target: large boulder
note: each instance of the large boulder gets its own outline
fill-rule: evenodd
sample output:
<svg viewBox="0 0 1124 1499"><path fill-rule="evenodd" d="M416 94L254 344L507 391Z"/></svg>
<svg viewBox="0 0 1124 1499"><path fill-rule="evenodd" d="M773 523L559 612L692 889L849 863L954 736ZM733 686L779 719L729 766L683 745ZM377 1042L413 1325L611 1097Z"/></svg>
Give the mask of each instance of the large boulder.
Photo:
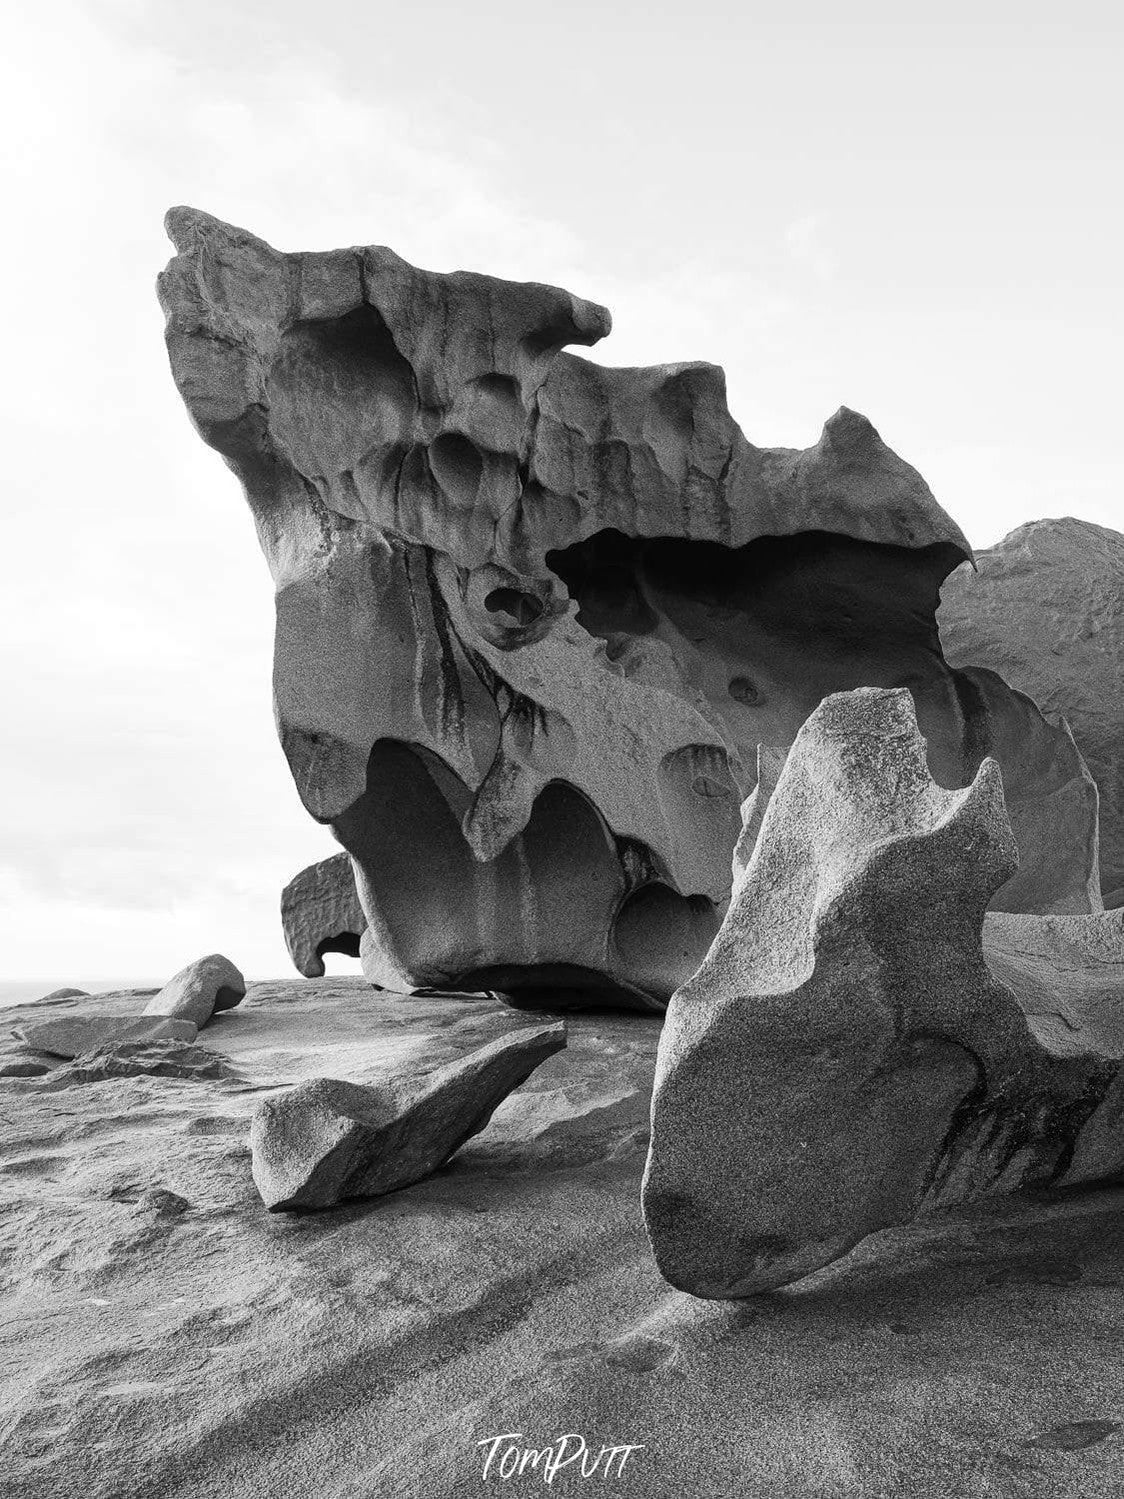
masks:
<svg viewBox="0 0 1124 1499"><path fill-rule="evenodd" d="M981 944L987 903L1018 862L997 763L987 759L968 788L948 792L933 782L909 693L866 689L826 698L804 724L777 780L720 933L698 973L673 998L661 1033L643 1197L646 1224L661 1271L675 1286L709 1298L743 1297L794 1280L843 1255L866 1235L931 1208L1025 1187L1098 1180L1124 1170L1124 941L1116 913L1059 918L999 917L992 969Z"/></svg>
<svg viewBox="0 0 1124 1499"><path fill-rule="evenodd" d="M200 1029L207 1025L214 1013L238 1006L246 991L245 979L235 965L221 954L210 954L187 965L173 976L145 1007L144 1016L161 1016L193 1022Z"/></svg>
<svg viewBox="0 0 1124 1499"><path fill-rule="evenodd" d="M379 1196L422 1179L448 1160L462 1144L485 1127L499 1104L544 1061L567 1044L565 1022L503 1026L502 1032L464 1057L433 1069L401 1061L388 1066L379 1084L361 1084L319 1077L264 1101L255 1112L251 1132L253 1179L264 1202L273 1211L330 1207L349 1198Z"/></svg>
<svg viewBox="0 0 1124 1499"><path fill-rule="evenodd" d="M359 901L350 855L342 853L304 868L283 889L281 901L282 925L287 948L295 967L306 978L322 977L325 973L324 954L333 951L357 958L360 953L360 940L366 927L366 919Z"/></svg>
<svg viewBox="0 0 1124 1499"><path fill-rule="evenodd" d="M945 655L956 666L974 663L994 670L1013 686L1032 697L1046 713L1065 716L1100 792L1100 883L1106 907L1124 906L1124 534L1102 526L1070 517L1039 520L1020 527L976 559L978 572L964 565L946 579L938 618Z"/></svg>
<svg viewBox="0 0 1124 1499"><path fill-rule="evenodd" d="M783 752L824 695L864 685L910 687L938 782L962 786L989 752L1000 760L1022 857L1015 884L997 897L1008 909L1087 911L1096 798L1070 739L990 672L953 670L942 657L935 619L942 580L971 553L916 471L890 450L866 418L842 408L805 451L754 446L728 412L722 371L705 363L615 370L564 352L608 333L609 313L556 287L418 270L384 247L288 254L196 210L176 208L166 221L178 253L159 280L173 375L198 430L242 480L278 590L274 686L279 735L303 802L351 854L365 920L363 971L379 986L575 992L658 1009L705 955L730 897L730 864L761 743Z"/></svg>

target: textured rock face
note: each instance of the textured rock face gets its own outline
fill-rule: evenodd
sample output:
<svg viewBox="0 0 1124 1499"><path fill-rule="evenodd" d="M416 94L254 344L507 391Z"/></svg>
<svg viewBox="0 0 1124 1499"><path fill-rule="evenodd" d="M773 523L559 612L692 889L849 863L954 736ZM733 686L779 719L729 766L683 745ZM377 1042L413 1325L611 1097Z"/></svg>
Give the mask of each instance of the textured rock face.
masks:
<svg viewBox="0 0 1124 1499"><path fill-rule="evenodd" d="M154 1016L131 1019L114 1016L85 1015L59 1018L19 1028L16 1033L27 1046L53 1056L74 1058L94 1049L125 1043L174 1040L190 1043L196 1039L198 1027L191 1021ZM67 994L68 998L85 996Z"/></svg>
<svg viewBox="0 0 1124 1499"><path fill-rule="evenodd" d="M911 688L937 780L961 786L990 752L1000 759L1023 860L1000 902L1016 910L1088 910L1094 795L1070 740L988 672L953 672L942 658L934 619L941 582L969 550L918 474L885 446L866 418L841 409L807 451L755 448L728 413L721 370L701 364L611 370L563 351L606 334L608 313L557 288L418 270L382 247L290 256L192 209L175 209L167 221L178 252L160 280L173 374L198 430L242 479L278 589L274 695L281 740L307 810L330 825L354 861L365 920L363 971L380 986L512 990L566 988L658 1009L703 958L725 911L741 801L753 790L759 744L783 751L825 694L866 684Z"/></svg>
<svg viewBox="0 0 1124 1499"><path fill-rule="evenodd" d="M1100 882L1106 906L1124 906L1124 534L1088 522L1069 518L1041 520L1022 526L978 558L978 575L966 568L953 572L943 587L939 623L947 659L956 664L976 662L999 673L1011 685L1031 696L1046 712L1064 715L1100 792Z"/></svg>
<svg viewBox="0 0 1124 1499"><path fill-rule="evenodd" d="M213 1014L236 1006L245 995L246 987L243 976L233 963L221 954L212 954L186 965L149 1001L144 1010L145 1016L164 1016L193 1022L200 1029L209 1022Z"/></svg>
<svg viewBox="0 0 1124 1499"><path fill-rule="evenodd" d="M284 888L281 901L282 926L288 951L297 970L307 978L321 977L326 972L322 956L327 952L339 952L354 957L359 957L361 937L366 927L366 918L360 904L350 857L344 853L306 867Z"/></svg>
<svg viewBox="0 0 1124 1499"><path fill-rule="evenodd" d="M187 1081L219 1080L236 1081L237 1076L224 1060L205 1048L183 1040L161 1039L157 1040L131 1040L106 1044L84 1053L65 1066L54 1069L41 1085L44 1092L58 1091L117 1078L169 1077Z"/></svg>
<svg viewBox="0 0 1124 1499"><path fill-rule="evenodd" d="M989 912L985 920L983 938L985 961L993 977L1015 993L1033 1034L1056 1055L1077 1055L1095 1048L1114 1058L1124 1053L1124 910L1117 909L1086 916L1029 916Z"/></svg>
<svg viewBox="0 0 1124 1499"><path fill-rule="evenodd" d="M326 1208L349 1198L378 1196L421 1180L450 1158L463 1143L486 1126L498 1105L542 1063L566 1045L565 1023L558 1021L548 1024L513 1026L505 1021L502 1032L464 1058L431 1071L400 1065L378 1085L360 1085L331 1078L316 1078L259 1105L251 1130L254 1180L265 1204L273 1210Z"/></svg>
<svg viewBox="0 0 1124 1499"><path fill-rule="evenodd" d="M1104 1178L1124 1168L1124 945L1115 913L1065 918L999 917L991 972L980 941L987 902L1015 866L1016 853L995 761L985 761L969 788L947 793L932 781L908 692L867 689L826 698L803 726L780 774L721 931L699 972L673 997L660 1041L643 1203L657 1262L672 1284L706 1297L742 1297L798 1278L844 1254L867 1234L928 1209L995 1192Z"/></svg>

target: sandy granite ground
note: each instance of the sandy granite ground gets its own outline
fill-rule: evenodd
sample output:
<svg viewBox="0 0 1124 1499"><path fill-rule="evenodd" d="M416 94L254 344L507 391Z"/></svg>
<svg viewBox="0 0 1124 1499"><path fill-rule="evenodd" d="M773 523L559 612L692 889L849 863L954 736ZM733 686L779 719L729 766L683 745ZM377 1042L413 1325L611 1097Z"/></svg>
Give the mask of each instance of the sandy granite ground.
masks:
<svg viewBox="0 0 1124 1499"><path fill-rule="evenodd" d="M1120 1496L1124 1486L1124 1191L1020 1200L874 1237L844 1262L793 1288L737 1305L697 1302L662 1283L648 1252L637 1206L658 1018L611 1014L570 1019L570 1048L544 1065L446 1169L424 1183L370 1204L299 1218L265 1213L249 1176L248 1119L263 1091L311 1074L361 1078L397 1048L422 1048L441 1061L467 1048L492 1002L379 996L352 979L255 984L240 1009L217 1018L199 1042L226 1057L238 1076L222 1082L139 1076L57 1086L60 1077L0 1079L0 1488L6 1499L451 1499L489 1493L773 1499ZM593 1460L603 1446L637 1448L583 1479L580 1458L545 1480L547 1457L506 1479L497 1468L570 1433L583 1435ZM136 993L7 1011L0 1023L0 1066L23 1054L7 1028L48 1014L139 1011Z"/></svg>

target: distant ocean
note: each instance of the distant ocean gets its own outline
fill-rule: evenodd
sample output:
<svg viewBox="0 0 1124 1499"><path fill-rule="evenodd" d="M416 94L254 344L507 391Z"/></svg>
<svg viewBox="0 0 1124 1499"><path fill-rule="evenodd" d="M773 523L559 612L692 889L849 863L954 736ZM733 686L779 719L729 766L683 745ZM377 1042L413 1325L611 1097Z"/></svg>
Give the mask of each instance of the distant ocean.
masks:
<svg viewBox="0 0 1124 1499"><path fill-rule="evenodd" d="M62 987L82 989L92 994L105 993L126 989L159 987L163 981L146 977L85 979L80 978L65 977L55 978L16 980L0 980L0 1009L40 998Z"/></svg>

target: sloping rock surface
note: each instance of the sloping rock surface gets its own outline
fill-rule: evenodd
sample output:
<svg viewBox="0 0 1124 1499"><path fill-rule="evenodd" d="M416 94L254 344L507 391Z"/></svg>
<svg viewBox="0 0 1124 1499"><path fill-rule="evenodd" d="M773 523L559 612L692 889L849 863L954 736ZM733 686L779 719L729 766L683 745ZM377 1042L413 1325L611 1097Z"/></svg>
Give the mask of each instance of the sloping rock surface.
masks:
<svg viewBox="0 0 1124 1499"><path fill-rule="evenodd" d="M620 1499L838 1498L967 1499L1117 1499L1124 1486L1119 1350L1124 1334L1124 1193L1044 1193L948 1214L869 1238L843 1261L789 1289L742 1303L702 1302L666 1286L653 1262L638 1208L659 1017L600 1013L570 1017L568 1048L546 1061L441 1172L392 1196L321 1215L267 1214L250 1178L249 1121L262 1092L323 1074L371 1081L392 1057L452 1061L508 1013L492 1002L375 996L359 979L251 984L243 1004L205 1032L199 1044L237 1072L242 1082L133 1076L48 1092L36 1081L0 1082L0 1414L6 1499L224 1499L281 1495L288 1499L457 1499L545 1491L536 1472L503 1484L481 1478L486 1444L505 1432L540 1450L575 1431L591 1445L641 1443L616 1484L562 1470L547 1492L620 1494ZM143 995L78 1000L73 1006L136 1015ZM0 1063L18 1049L0 1033ZM10 1022L30 1023L35 1007L22 1007Z"/></svg>

